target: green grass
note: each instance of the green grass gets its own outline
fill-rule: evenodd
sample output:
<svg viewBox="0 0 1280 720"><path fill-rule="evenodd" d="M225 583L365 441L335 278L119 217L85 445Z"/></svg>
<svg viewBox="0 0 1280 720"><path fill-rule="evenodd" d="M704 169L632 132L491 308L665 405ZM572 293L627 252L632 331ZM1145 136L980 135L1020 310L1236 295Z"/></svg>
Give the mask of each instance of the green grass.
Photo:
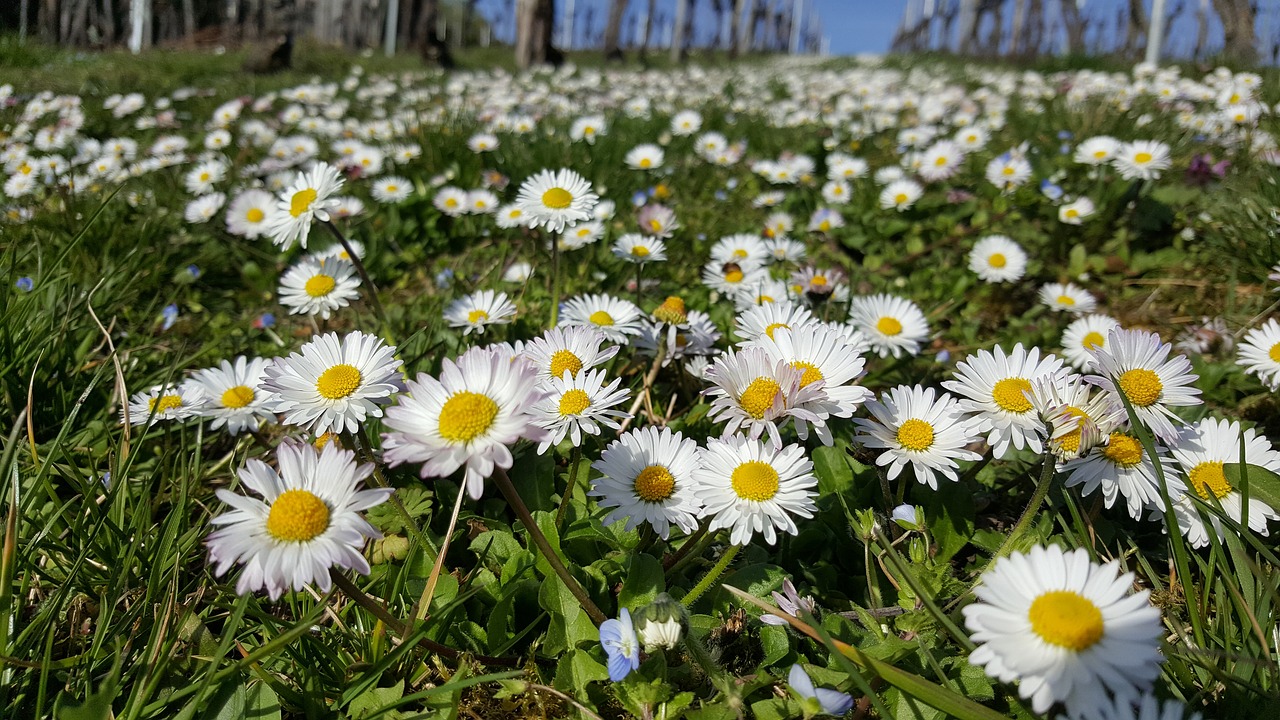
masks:
<svg viewBox="0 0 1280 720"><path fill-rule="evenodd" d="M817 516L774 546L745 546L720 580L764 598L791 576L823 610L809 637L761 625L716 583L689 608L696 645L646 659L641 680L607 684L594 625L534 549L528 532L494 486L464 509L427 620L400 643L395 634L422 592L448 523L459 478L421 481L412 468L383 469L409 519L385 505L369 514L389 539L372 545L373 574L353 581L397 622L390 623L345 592L236 596L235 576L214 578L204 548L210 518L226 510L213 491L238 487L235 471L294 433L278 426L237 438L196 424L124 428L119 403L129 394L239 354L277 356L298 349L314 327L275 304L277 278L302 253L228 235L219 223L189 225L180 167L75 195L51 195L28 223L0 225L0 506L8 526L0 562L0 703L5 718L571 717L577 712L566 696L611 719L651 709L672 718L785 717L799 706L774 692L792 662L812 663L818 684L877 694L873 703L901 717L940 717L926 708L913 715L913 696L973 717L1032 717L1013 691L969 665L959 608L1030 499L1042 458L1024 451L1002 461L965 463L961 483L903 488L929 519L929 535L861 533L861 512L888 513L898 498L843 422L832 449L808 442L821 487ZM1020 342L1056 349L1065 321L1035 304L1036 285L1085 275L1104 308L1126 323L1172 335L1203 316L1221 316L1234 331L1274 311L1268 269L1278 261L1270 212L1280 200L1271 169L1240 153L1227 181L1202 191L1185 188L1178 175L1198 146L1162 115L1138 133L1129 118L1097 104L1071 110L1059 98L1038 114L1012 109L1007 130L965 168L973 179L990 156L1025 139L1036 148L1037 178L1069 166L1056 152L1058 131L1170 139L1176 167L1154 186L1088 183L1075 171L1062 181L1099 202L1100 216L1078 229L1062 225L1034 186L1007 197L972 179L970 199L954 203L932 191L917 209L900 215L879 210L869 182L860 181L843 229L808 243L816 263L845 270L856 293L890 292L913 298L930 318L937 341L916 359L872 362L864 384L874 390L948 378L956 360L977 349ZM472 218L446 219L431 204L433 177L474 188L487 168L519 181L543 167L577 168L619 206L613 237L632 227L631 195L654 184L622 164L627 149L662 135L670 120L659 112L651 119L615 118L597 145L570 144L563 135L504 136L497 154L477 157L463 143L481 125L466 116L415 131L423 158L401 170L419 189L394 209L370 201L366 184L351 184L370 212L341 226L361 243L389 319L384 325L365 302L320 324L322 330L362 329L392 337L409 374L430 373L474 342L441 322L444 304L474 289L502 287L521 307L516 323L491 330L482 340L528 340L541 332L553 302L545 239ZM1251 718L1280 695L1272 631L1280 619L1275 542L1245 531L1196 552L1057 480L1015 544L1057 541L1121 563L1152 591L1168 634L1160 690L1218 718ZM169 52L85 57L6 41L0 45L0 78L24 95L46 89L80 95L93 133L155 139L100 109L109 94L139 90L152 98L184 86L215 91L178 106L182 135L199 141L209 110L229 98L284 89L316 77L339 83L352 62L374 74L417 72L427 88L439 85L414 56L358 59L304 46L294 72L263 78L236 75L243 55ZM682 543L599 523L604 514L582 492L591 471L583 464L574 495L561 498L570 467L565 449L538 457L526 442L518 447L512 481L576 579L607 615L646 604L660 590L682 598L723 557L703 544L664 572ZM678 293L728 332L733 311L697 281L709 246L720 235L758 231L768 213L749 204L768 185L745 170L692 161L676 138L667 157L679 169L664 180L683 228L643 307ZM1206 402L1186 415L1241 417L1280 437L1274 397L1223 353L1195 358ZM706 107L707 127L748 143L750 158L773 158L788 150L824 157L831 129L814 124L778 129L756 116ZM1029 280L1010 289L982 284L967 270L967 250L976 236L1007 233L1030 251ZM701 440L719 434L692 379L674 369L658 375L659 413L674 399L669 425ZM564 257L564 294L623 290L631 276L602 243ZM844 147L881 166L897 155L892 130ZM649 362L625 350L610 371L638 390ZM782 205L803 224L821 199L808 185ZM500 283L503 270L517 258L534 263L534 279L523 286ZM463 54L463 65L481 67L499 52ZM552 517L567 502L568 523L556 533ZM162 328L163 307L180 311L172 328ZM254 327L263 312L276 313L274 329ZM604 441L586 446L584 463L598 457ZM942 76L959 68L913 62ZM859 648L846 662L836 640ZM435 282L446 268L455 275L449 288ZM14 287L20 276L34 280L31 293ZM542 125L562 130L569 120L549 117ZM1261 493L1271 479L1249 473Z"/></svg>

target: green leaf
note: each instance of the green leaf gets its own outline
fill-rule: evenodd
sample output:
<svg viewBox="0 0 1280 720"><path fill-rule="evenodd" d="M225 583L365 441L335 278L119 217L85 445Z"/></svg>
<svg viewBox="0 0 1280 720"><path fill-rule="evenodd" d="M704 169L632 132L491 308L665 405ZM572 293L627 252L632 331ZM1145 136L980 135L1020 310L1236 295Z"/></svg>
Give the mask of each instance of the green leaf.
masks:
<svg viewBox="0 0 1280 720"><path fill-rule="evenodd" d="M934 560L939 563L946 563L967 544L974 533L976 512L971 490L960 483L954 483L942 480L936 493L932 493L924 507L929 529L938 549Z"/></svg>
<svg viewBox="0 0 1280 720"><path fill-rule="evenodd" d="M70 696L65 693L59 695L54 704L53 715L56 720L111 720L114 716L111 703L116 698L122 665L123 654L118 652L111 670L100 686L98 692L90 694L82 704L72 707L61 704Z"/></svg>
<svg viewBox="0 0 1280 720"><path fill-rule="evenodd" d="M574 649L558 661L553 686L572 695L585 705L589 705L586 688L589 683L608 680L609 676L607 668L592 657L589 652L581 649Z"/></svg>
<svg viewBox="0 0 1280 720"><path fill-rule="evenodd" d="M243 720L246 715L246 690L240 678L233 676L227 680L223 682L211 696L204 701L204 709L198 717L202 720Z"/></svg>
<svg viewBox="0 0 1280 720"><path fill-rule="evenodd" d="M1251 501L1256 500L1266 504L1273 508L1280 508L1280 476L1265 468L1249 463L1247 467L1247 477L1248 495ZM1238 463L1225 463L1223 467L1223 473L1231 487L1243 493L1244 478L1242 478L1242 465ZM1236 516L1233 520L1239 522L1240 518Z"/></svg>
<svg viewBox="0 0 1280 720"><path fill-rule="evenodd" d="M786 657L790 650L789 635L787 630L784 626L770 625L764 625L760 631L760 637L762 648L764 652L764 657L760 664L763 668L773 665Z"/></svg>
<svg viewBox="0 0 1280 720"><path fill-rule="evenodd" d="M550 613L550 624L544 640L544 650L549 654L556 654L575 647L579 642L590 641L598 641L599 635L597 629L583 610L577 600L558 577L553 576L544 580L539 587L539 605Z"/></svg>
<svg viewBox="0 0 1280 720"><path fill-rule="evenodd" d="M553 497L557 490L555 480L555 466L551 453L536 456L530 449L521 457L517 457L509 475L521 498L536 517L537 511L554 511L556 507Z"/></svg>
<svg viewBox="0 0 1280 720"><path fill-rule="evenodd" d="M433 505L433 492L424 486L413 486L405 488L396 488L396 495L405 508L408 515L416 521L428 515ZM369 522L387 534L404 533L408 529L403 517L392 503L384 503L366 511Z"/></svg>
<svg viewBox="0 0 1280 720"><path fill-rule="evenodd" d="M634 610L653 601L657 594L666 589L662 565L659 560L648 554L631 555L624 564L625 578L618 597L619 606Z"/></svg>
<svg viewBox="0 0 1280 720"><path fill-rule="evenodd" d="M257 682L247 688L245 699L245 712L244 716L246 720L280 720L282 716L281 706L276 692L265 682Z"/></svg>
<svg viewBox="0 0 1280 720"><path fill-rule="evenodd" d="M349 720L360 720L371 715L382 708L396 702L404 696L404 680L402 679L393 686L385 688L372 688L359 696L353 699L347 710ZM401 717L400 713L392 711L381 715L386 718L397 718Z"/></svg>
<svg viewBox="0 0 1280 720"><path fill-rule="evenodd" d="M814 473L818 480L819 492L823 495L842 493L853 487L854 472L849 462L849 458L846 452L847 443L843 441L839 441L831 447L824 446L816 448L812 453L812 458L814 466Z"/></svg>
<svg viewBox="0 0 1280 720"><path fill-rule="evenodd" d="M775 697L757 701L751 704L751 710L753 717L757 720L789 720L796 718L803 717L803 710L800 704L791 698L782 698Z"/></svg>

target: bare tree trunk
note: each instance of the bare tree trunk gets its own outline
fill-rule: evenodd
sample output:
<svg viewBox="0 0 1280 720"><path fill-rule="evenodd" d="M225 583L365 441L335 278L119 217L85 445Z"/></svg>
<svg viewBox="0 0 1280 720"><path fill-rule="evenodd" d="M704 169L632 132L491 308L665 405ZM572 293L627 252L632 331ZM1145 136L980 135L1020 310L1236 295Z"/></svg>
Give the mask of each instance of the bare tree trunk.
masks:
<svg viewBox="0 0 1280 720"><path fill-rule="evenodd" d="M648 49L653 30L657 5L656 0L648 0L647 12L642 29L642 33L639 45L639 55L643 60Z"/></svg>
<svg viewBox="0 0 1280 720"><path fill-rule="evenodd" d="M622 22L626 12L628 0L612 0L604 34L604 54L608 60L621 60L623 56L620 45L620 41Z"/></svg>
<svg viewBox="0 0 1280 720"><path fill-rule="evenodd" d="M1141 0L1128 0L1128 21L1124 52L1127 57L1138 57L1142 55L1146 45L1145 30L1147 24L1146 13Z"/></svg>
<svg viewBox="0 0 1280 720"><path fill-rule="evenodd" d="M193 0L182 0L184 37L189 40L195 31L195 14Z"/></svg>
<svg viewBox="0 0 1280 720"><path fill-rule="evenodd" d="M1046 50L1042 46L1046 32L1044 6L1044 0L1030 0L1029 14L1026 29L1027 40L1024 44L1024 51L1032 56L1038 56Z"/></svg>
<svg viewBox="0 0 1280 720"><path fill-rule="evenodd" d="M1255 11L1248 0L1213 0L1213 4L1222 22L1224 30L1224 56L1238 62L1251 63L1257 60L1255 28Z"/></svg>
<svg viewBox="0 0 1280 720"><path fill-rule="evenodd" d="M1012 22L1009 47L1009 55L1018 55L1023 52L1024 30L1026 25L1028 8L1027 0L1015 0L1014 11Z"/></svg>
<svg viewBox="0 0 1280 720"><path fill-rule="evenodd" d="M960 25L957 46L960 54L965 55L973 53L976 44L979 27L979 0L960 0Z"/></svg>
<svg viewBox="0 0 1280 720"><path fill-rule="evenodd" d="M749 0L734 0L732 6L730 22L729 54L730 58L736 58L741 50L741 21L743 13Z"/></svg>
<svg viewBox="0 0 1280 720"><path fill-rule="evenodd" d="M516 60L518 68L525 69L544 63L551 59L555 51L552 46L551 38L554 22L554 0L517 0L517 27Z"/></svg>
<svg viewBox="0 0 1280 720"><path fill-rule="evenodd" d="M687 0L675 0L676 4L676 9L674 23L672 29L672 39L669 51L669 56L672 63L677 63L681 61L683 55L684 35L686 28L685 15L688 9L688 4Z"/></svg>
<svg viewBox="0 0 1280 720"><path fill-rule="evenodd" d="M414 32L417 39L419 52L426 61L448 68L453 67L454 63L448 48L444 41L439 37L437 28L439 16L439 0L424 0L420 6L418 18ZM521 0L521 5L517 6L518 11L526 0ZM519 31L519 23L516 30Z"/></svg>
<svg viewBox="0 0 1280 720"><path fill-rule="evenodd" d="M1065 27L1067 39L1068 53L1072 55L1083 55L1085 51L1085 35L1089 21L1082 16L1077 0L1060 0L1063 20Z"/></svg>

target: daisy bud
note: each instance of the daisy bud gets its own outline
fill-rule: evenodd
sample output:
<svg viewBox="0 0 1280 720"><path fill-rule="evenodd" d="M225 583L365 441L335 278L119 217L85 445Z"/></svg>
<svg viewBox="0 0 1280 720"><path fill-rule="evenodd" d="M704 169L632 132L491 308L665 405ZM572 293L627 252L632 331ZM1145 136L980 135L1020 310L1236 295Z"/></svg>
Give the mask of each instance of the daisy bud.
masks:
<svg viewBox="0 0 1280 720"><path fill-rule="evenodd" d="M653 317L660 322L675 325L685 324L688 318L685 303L682 298L675 296L669 296L653 313Z"/></svg>
<svg viewBox="0 0 1280 720"><path fill-rule="evenodd" d="M659 594L652 603L637 612L637 635L646 652L652 652L659 648L666 649L674 648L681 640L687 620L687 614L684 607L664 592Z"/></svg>

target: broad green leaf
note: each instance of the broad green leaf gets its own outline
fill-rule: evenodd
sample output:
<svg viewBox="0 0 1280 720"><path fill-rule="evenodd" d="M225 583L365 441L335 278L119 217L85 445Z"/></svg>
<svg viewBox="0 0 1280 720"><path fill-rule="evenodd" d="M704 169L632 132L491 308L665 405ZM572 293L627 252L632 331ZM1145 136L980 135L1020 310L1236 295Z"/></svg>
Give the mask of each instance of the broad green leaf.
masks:
<svg viewBox="0 0 1280 720"><path fill-rule="evenodd" d="M648 554L631 555L624 564L625 572L623 584L618 597L618 606L634 610L653 601L657 594L666 589L662 565L659 560Z"/></svg>
<svg viewBox="0 0 1280 720"><path fill-rule="evenodd" d="M1280 508L1280 476L1265 468L1249 463L1247 467L1247 477L1242 479L1242 465L1238 463L1228 463L1223 465L1223 473L1230 486L1238 491L1243 492L1244 481L1247 479L1247 487L1250 500L1257 500L1268 505L1273 508ZM1237 517L1232 519L1239 522L1241 518Z"/></svg>
<svg viewBox="0 0 1280 720"><path fill-rule="evenodd" d="M785 626L765 625L760 629L760 639L762 648L764 652L764 657L760 664L762 668L770 666L786 657L790 650L789 634Z"/></svg>
<svg viewBox="0 0 1280 720"><path fill-rule="evenodd" d="M208 698L203 702L203 709L197 717L201 720L243 720L246 715L246 690L242 680L238 677L232 676L220 684Z"/></svg>
<svg viewBox="0 0 1280 720"><path fill-rule="evenodd" d="M538 455L529 450L522 456L517 458L509 473L510 478L521 498L531 511L555 511L556 505L553 496L560 491L555 482L555 464L550 453Z"/></svg>
<svg viewBox="0 0 1280 720"><path fill-rule="evenodd" d="M553 683L555 687L574 696L578 701L590 707L586 687L589 683L608 680L608 670L604 665L593 658L585 649L574 649L559 659Z"/></svg>
<svg viewBox="0 0 1280 720"><path fill-rule="evenodd" d="M361 720L371 715L377 711L401 699L404 695L404 680L402 679L393 686L385 688L372 688L351 701L347 711L349 720ZM380 716L384 718L400 718L400 713L392 711Z"/></svg>
<svg viewBox="0 0 1280 720"><path fill-rule="evenodd" d="M266 682L255 682L247 688L245 698L245 720L280 720L282 716L280 703L276 693Z"/></svg>
<svg viewBox="0 0 1280 720"><path fill-rule="evenodd" d="M924 507L929 530L937 549L935 560L939 563L946 563L967 544L974 533L975 525L975 508L971 490L959 483L953 483L945 480L940 481L938 492L930 494Z"/></svg>
<svg viewBox="0 0 1280 720"><path fill-rule="evenodd" d="M853 487L854 474L845 450L847 443L839 440L835 445L830 447L824 446L816 448L812 453L812 458L814 466L814 473L818 480L819 492L823 495L842 493Z"/></svg>

